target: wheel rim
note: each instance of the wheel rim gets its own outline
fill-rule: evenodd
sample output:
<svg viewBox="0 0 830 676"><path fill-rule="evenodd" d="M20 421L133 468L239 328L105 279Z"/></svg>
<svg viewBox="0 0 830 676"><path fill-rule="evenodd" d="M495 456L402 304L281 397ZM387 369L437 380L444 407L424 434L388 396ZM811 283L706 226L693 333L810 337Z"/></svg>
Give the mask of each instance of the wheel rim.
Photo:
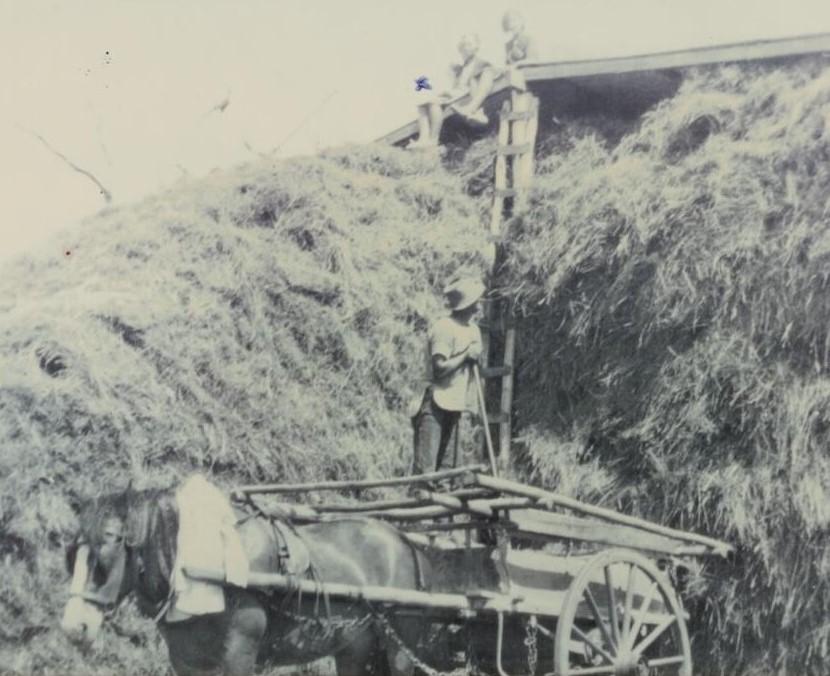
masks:
<svg viewBox="0 0 830 676"><path fill-rule="evenodd" d="M645 557L634 552L614 549L602 552L590 560L568 589L558 621L554 647L554 665L556 676L691 676L692 667L690 646L682 607L666 576Z"/></svg>

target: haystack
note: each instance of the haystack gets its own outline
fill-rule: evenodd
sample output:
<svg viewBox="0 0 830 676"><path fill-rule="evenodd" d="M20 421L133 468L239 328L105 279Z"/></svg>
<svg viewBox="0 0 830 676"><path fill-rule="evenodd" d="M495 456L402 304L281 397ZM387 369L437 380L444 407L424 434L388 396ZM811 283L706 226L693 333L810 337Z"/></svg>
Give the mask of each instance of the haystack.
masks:
<svg viewBox="0 0 830 676"><path fill-rule="evenodd" d="M75 528L71 503L80 498L134 485L168 485L197 468L221 483L394 476L409 470L412 437L406 406L423 382L423 329L442 311L440 289L457 268L484 273L486 244L480 237L478 208L434 157L414 155L395 149L369 147L333 152L321 157L255 164L184 186L134 206L104 212L41 252L4 268L0 284L0 487L3 502L0 571L0 624L10 643L0 641L0 663L18 672L92 673L75 650L48 629L60 612L63 573L60 544ZM108 673L120 661L119 673L147 673L140 653L118 652L108 640L91 667ZM30 646L21 651L19 641L33 632ZM163 674L163 655L151 667ZM151 641L152 631L145 627L142 641Z"/></svg>
<svg viewBox="0 0 830 676"><path fill-rule="evenodd" d="M749 663L752 673L823 673L829 658L830 572L830 461L827 454L830 413L830 350L828 278L830 274L830 125L830 70L825 59L815 58L775 68L758 66L706 68L688 74L678 94L645 115L638 128L612 147L597 133L570 138L566 148L541 160L529 211L512 223L511 291L523 311L518 415L526 432L529 475L537 481L565 482L569 491L673 526L706 532L735 542L740 550L734 564L706 569L705 593L690 600L703 672L731 674ZM576 485L569 473L586 479Z"/></svg>
<svg viewBox="0 0 830 676"><path fill-rule="evenodd" d="M816 57L776 66L711 67L688 73L677 95L652 109L636 124L567 119L555 138L543 139L530 206L510 223L512 275L504 284L520 311L517 398L521 470L529 481L671 525L731 540L739 547L735 562L703 567L686 597L701 673L823 673L830 649L829 461L826 452L830 422L828 295L830 161L830 66ZM265 162L218 174L130 207L104 212L45 251L5 267L0 276L0 663L15 673L165 673L165 660L151 625L124 614L109 637L91 656L79 656L52 628L62 600L61 540L74 530L71 503L79 497L124 486L130 477L143 484L168 484L197 467L223 483L386 476L407 471L410 438L405 404L419 386L423 330L440 308L438 291L450 270L484 270L481 221L492 194L485 174L493 140L472 147L466 162L444 169L435 158L372 146L279 163Z"/></svg>

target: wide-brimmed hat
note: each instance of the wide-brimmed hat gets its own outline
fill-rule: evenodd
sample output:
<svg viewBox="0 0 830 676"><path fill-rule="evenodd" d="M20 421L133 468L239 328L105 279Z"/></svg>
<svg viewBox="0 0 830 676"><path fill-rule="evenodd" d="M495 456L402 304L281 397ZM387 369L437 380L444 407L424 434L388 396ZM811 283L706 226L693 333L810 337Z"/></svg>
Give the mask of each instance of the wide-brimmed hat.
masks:
<svg viewBox="0 0 830 676"><path fill-rule="evenodd" d="M447 285L444 290L444 295L448 306L452 311L464 309L472 305L480 299L485 291L485 286L480 279L470 277L468 278L456 278Z"/></svg>

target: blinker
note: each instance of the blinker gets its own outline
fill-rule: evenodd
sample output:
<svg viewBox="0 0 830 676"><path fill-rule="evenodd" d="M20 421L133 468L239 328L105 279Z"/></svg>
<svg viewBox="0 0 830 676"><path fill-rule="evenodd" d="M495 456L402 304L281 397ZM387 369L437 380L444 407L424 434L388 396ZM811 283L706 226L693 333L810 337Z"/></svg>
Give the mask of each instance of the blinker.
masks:
<svg viewBox="0 0 830 676"><path fill-rule="evenodd" d="M92 592L87 591L83 594L85 599L102 605L109 606L114 605L118 600L125 572L126 562L126 549L120 546L113 554L110 560L110 565L107 571L107 579L102 585Z"/></svg>
<svg viewBox="0 0 830 676"><path fill-rule="evenodd" d="M126 565L126 548L122 546L115 549L108 558L105 583L94 589L89 587L89 546L84 544L78 548L76 556L74 573L70 589L70 594L100 606L113 606L117 603L125 573Z"/></svg>

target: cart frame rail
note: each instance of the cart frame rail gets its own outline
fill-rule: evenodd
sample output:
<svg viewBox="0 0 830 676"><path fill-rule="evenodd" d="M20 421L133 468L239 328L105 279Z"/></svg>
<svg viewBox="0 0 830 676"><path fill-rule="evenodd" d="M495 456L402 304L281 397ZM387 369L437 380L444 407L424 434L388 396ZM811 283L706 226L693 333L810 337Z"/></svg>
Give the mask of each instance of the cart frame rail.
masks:
<svg viewBox="0 0 830 676"><path fill-rule="evenodd" d="M513 536L548 542L565 540L625 547L650 553L681 557L715 556L726 557L735 550L730 544L710 537L663 526L645 519L589 504L555 492L483 473L485 465L473 465L453 469L399 478L288 484L245 485L235 490L231 496L238 501L251 502L256 495L288 495L321 491L355 491L407 485L423 487L415 497L348 503L326 502L314 505L280 503L277 510L288 518L303 522L326 520L347 513L395 522L403 531L437 532L487 526L500 528ZM456 489L435 490L438 485L450 481L456 484ZM467 519L458 521L454 518L462 515ZM444 520L438 523L425 523L436 519Z"/></svg>

